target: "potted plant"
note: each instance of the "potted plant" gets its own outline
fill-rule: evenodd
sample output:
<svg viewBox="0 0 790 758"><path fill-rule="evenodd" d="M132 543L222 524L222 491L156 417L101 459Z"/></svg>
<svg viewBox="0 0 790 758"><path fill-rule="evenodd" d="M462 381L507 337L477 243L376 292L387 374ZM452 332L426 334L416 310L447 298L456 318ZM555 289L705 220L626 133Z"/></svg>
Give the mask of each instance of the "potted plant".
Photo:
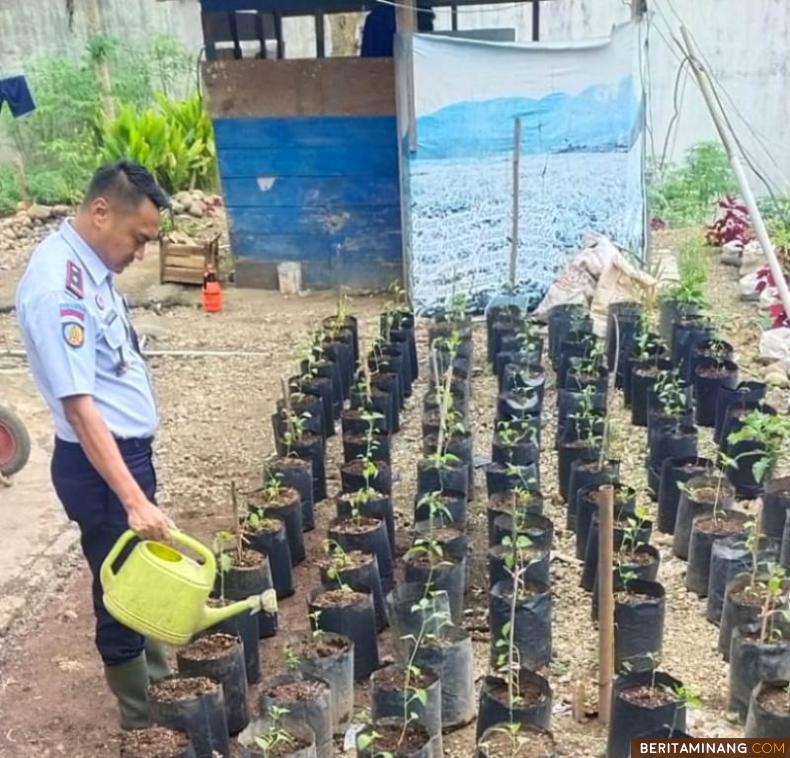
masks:
<svg viewBox="0 0 790 758"><path fill-rule="evenodd" d="M693 519L688 551L688 563L685 583L688 590L694 592L701 598L707 596L711 564L712 548L715 541L734 535L745 536L747 517L745 513L734 510L728 510L721 507L721 497L715 499L712 512L699 514Z"/></svg>
<svg viewBox="0 0 790 758"><path fill-rule="evenodd" d="M451 616L454 623L460 624L463 616L463 604L466 576L466 556L459 558L446 554L442 544L435 534L432 515L429 532L426 536L415 540L405 557L405 578L407 582L421 584L427 589L445 591L449 599Z"/></svg>
<svg viewBox="0 0 790 758"><path fill-rule="evenodd" d="M752 691L759 682L780 679L790 671L790 606L788 602L785 570L774 564L766 580L763 603L759 611L759 623L738 626L733 633L730 651L730 668L728 710L735 713L743 720L746 716Z"/></svg>
<svg viewBox="0 0 790 758"><path fill-rule="evenodd" d="M298 492L302 511L302 527L305 532L315 529L312 464L311 460L304 460L291 456L289 457L278 457L267 460L264 465L262 483L264 484L275 476L282 486L292 488Z"/></svg>
<svg viewBox="0 0 790 758"><path fill-rule="evenodd" d="M661 293L660 318L660 335L667 343L673 336L673 325L684 318L698 315L707 304L707 267L701 247L697 241L689 240L680 251L677 261L678 271L678 280Z"/></svg>
<svg viewBox="0 0 790 758"><path fill-rule="evenodd" d="M693 521L697 516L717 510L731 510L735 500L735 490L726 480L723 469L716 469L714 473L692 477L686 482L678 482L678 488L681 492L673 535L672 551L675 556L687 561Z"/></svg>
<svg viewBox="0 0 790 758"><path fill-rule="evenodd" d="M724 422L731 414L731 410L742 407L745 402L758 404L764 401L767 388L766 383L751 381L741 381L736 388L721 387L717 396L715 417L716 421L714 429L714 442L721 445L722 441Z"/></svg>
<svg viewBox="0 0 790 758"><path fill-rule="evenodd" d="M298 490L284 486L280 477L276 475L270 475L265 481L262 487L246 493L248 508L264 518L275 518L280 520L284 523L292 565L296 565L305 560L306 555L303 536L303 512Z"/></svg>
<svg viewBox="0 0 790 758"><path fill-rule="evenodd" d="M380 632L386 625L386 614L384 606L384 597L378 567L376 554L355 550L347 553L339 544L327 539L323 546L328 559L319 561L320 577L323 585L330 586L335 582L341 585L346 585L353 589L370 592L373 597L377 631Z"/></svg>
<svg viewBox="0 0 790 758"><path fill-rule="evenodd" d="M125 732L121 736L120 753L121 758L158 758L163 755L172 758L195 758L195 752L189 736L183 732L161 726L156 726L143 729L138 729Z"/></svg>
<svg viewBox="0 0 790 758"><path fill-rule="evenodd" d="M498 387L500 391L504 388L506 373L509 365L513 364L518 367L534 367L535 371L530 371L530 380L539 381L542 374L541 392L545 383L545 373L541 368L543 345L543 339L538 334L533 321L527 319L520 322L512 336L506 336L502 338L500 349L496 354L494 360L494 367L498 382Z"/></svg>
<svg viewBox="0 0 790 758"><path fill-rule="evenodd" d="M587 548L588 539L594 515L599 511L600 485L593 485L578 492L577 499L578 507L577 512L576 535L576 555L579 560L584 560ZM636 507L636 491L632 488L616 481L613 485L615 496L615 515L621 519L626 515L635 513Z"/></svg>
<svg viewBox="0 0 790 758"><path fill-rule="evenodd" d="M415 721L409 721L404 726L399 719L382 719L364 726L358 733L356 737L356 753L359 758L379 758L383 756L394 758L430 758L433 754L433 742L426 729Z"/></svg>
<svg viewBox="0 0 790 758"><path fill-rule="evenodd" d="M229 739L222 687L218 682L206 677L191 677L171 676L149 686L148 695L152 721L156 724L187 733L191 740L196 756L211 755L215 751L221 755L227 755L229 751Z"/></svg>
<svg viewBox="0 0 790 758"><path fill-rule="evenodd" d="M290 410L286 410L285 431L281 438L277 439L277 449L279 456L287 458L293 456L311 461L312 466L314 503L326 498L325 452L324 439L319 435L311 433L307 430L306 424L309 419L305 414L299 415ZM289 405L288 399L285 405Z"/></svg>
<svg viewBox="0 0 790 758"><path fill-rule="evenodd" d="M551 713L551 690L547 681L531 671L547 664L551 656L551 595L547 586L525 580L529 560L524 551L531 547L531 541L517 531L515 513L510 534L503 538L502 543L513 550L505 559L509 578L495 585L492 590L489 612L492 639L491 658L497 675L486 677L481 693L476 733L478 740L488 728L503 721L532 725L548 730Z"/></svg>
<svg viewBox="0 0 790 758"><path fill-rule="evenodd" d="M274 586L268 554L253 549L246 537L244 520L240 515L235 483L231 481L232 529L215 532L213 546L216 557L217 572L212 603L221 606L256 595L260 595ZM257 640L275 635L277 629L277 617L276 613L239 614L223 621L211 630L238 634L245 643L245 657L249 683L258 682L260 672Z"/></svg>
<svg viewBox="0 0 790 758"><path fill-rule="evenodd" d="M494 524L497 518L504 514L510 514L516 517L532 514L539 515L543 514L544 504L542 493L536 489L534 482L529 481L525 484L520 483L511 489L504 489L491 495L487 505L488 541L490 545L498 544L494 536Z"/></svg>
<svg viewBox="0 0 790 758"><path fill-rule="evenodd" d="M378 422L383 419L383 415L369 411L363 411L359 414L361 419L366 424L363 433L343 433L343 449L345 463L360 458L366 458L373 461L390 463L391 455L391 436L386 433L382 433L377 426Z"/></svg>
<svg viewBox="0 0 790 758"><path fill-rule="evenodd" d="M614 684L611 716L609 724L607 747L607 758L629 758L632 738L670 725L670 732L685 732L687 710L700 704L700 697L684 686L680 681L654 667L648 671L633 672L617 676ZM659 656L655 655L653 660L658 663Z"/></svg>
<svg viewBox="0 0 790 758"><path fill-rule="evenodd" d="M492 585L489 603L489 623L491 631L491 664L500 668L507 662L502 652L512 644L515 648L512 655L517 656L518 667L524 667L536 671L550 662L552 647L552 599L548 584L526 578L533 558L533 544L529 537L519 531L514 517L511 533L505 536L500 544L509 551L504 555L504 564L508 577ZM508 661L512 668L514 660Z"/></svg>
<svg viewBox="0 0 790 758"><path fill-rule="evenodd" d="M526 466L539 460L539 446L537 442L537 435L536 428L531 425L521 425L515 424L508 420L497 421L492 447L492 462L505 466Z"/></svg>
<svg viewBox="0 0 790 758"><path fill-rule="evenodd" d="M592 333L592 321L586 307L577 303L569 303L553 307L548 315L548 340L549 354L554 370L558 370L559 349L562 342L571 331L582 333Z"/></svg>
<svg viewBox="0 0 790 758"><path fill-rule="evenodd" d="M580 492L589 488L595 488L604 484L613 484L619 481L620 460L610 458L610 452L612 421L607 421L605 432L598 458L594 460L578 459L571 464L568 488L567 511L567 528L571 531L575 531L578 511L578 496Z"/></svg>
<svg viewBox="0 0 790 758"><path fill-rule="evenodd" d="M293 562L291 558L289 541L284 521L268 516L260 508L266 495L264 491L258 491L252 502L247 502L247 513L243 516L242 527L245 544L251 549L268 556L272 580L279 599L292 595L294 591L292 571ZM298 494L291 488L282 487L276 497L280 500L293 503ZM269 494L274 494L274 490L270 490Z"/></svg>
<svg viewBox="0 0 790 758"><path fill-rule="evenodd" d="M632 353L643 310L642 304L635 302L618 302L609 304L607 311L607 321L606 344L607 364L615 373L615 388L623 388L625 367L627 360Z"/></svg>
<svg viewBox="0 0 790 758"><path fill-rule="evenodd" d="M338 498L338 517L331 521L329 527L329 539L341 547L345 552L356 551L369 552L376 556L383 591L388 593L394 584L392 544L394 540L394 525L388 530L387 519L393 519L391 501L367 485L364 488Z"/></svg>
<svg viewBox="0 0 790 758"><path fill-rule="evenodd" d="M599 459L603 437L603 423L595 410L593 395L595 395L593 387L587 387L581 391L581 402L576 412L570 415L573 425L572 430L566 430L566 439L559 444L558 459L558 475L560 496L567 502L571 466L574 461L579 460L595 461Z"/></svg>
<svg viewBox="0 0 790 758"><path fill-rule="evenodd" d="M526 725L516 722L504 722L490 727L484 731L477 743L476 758L527 758L534 756L541 758L547 758L556 754L556 747L554 739L549 732L530 725Z"/></svg>
<svg viewBox="0 0 790 758"><path fill-rule="evenodd" d="M287 729L294 726L307 725L314 735L316 758L331 758L333 751L332 738L333 734L331 700L330 688L327 682L315 677L289 673L269 677L262 686L259 701L260 713L265 716L271 714L273 718L278 718L281 725Z"/></svg>
<svg viewBox="0 0 790 758"><path fill-rule="evenodd" d="M449 452L448 448L453 430L450 424L457 420L452 414L452 396L450 392L450 386L452 378L452 369L448 368L440 380L434 349L433 352L433 372L436 382L437 402L439 406L439 426L435 452L418 461L418 492L422 493L434 491L451 490L457 492L463 492L469 497L469 484L470 476L469 467L456 456ZM456 340L452 343L457 346Z"/></svg>
<svg viewBox="0 0 790 758"><path fill-rule="evenodd" d="M654 391L661 372L671 369L671 363L666 357L666 348L663 342L656 340L655 335L649 332L642 332L637 340L637 353L631 367L630 380L631 385L630 398L632 413L632 422L634 426L648 427L648 403L651 395Z"/></svg>
<svg viewBox="0 0 790 758"><path fill-rule="evenodd" d="M581 353L575 356L571 354L564 357L566 371L565 375L561 373L557 380L562 380L562 387L579 391L587 386L593 386L597 392L607 392L609 372L604 362L604 346L601 340L589 338L581 343Z"/></svg>
<svg viewBox="0 0 790 758"><path fill-rule="evenodd" d="M376 633L376 623L375 610L371 593L363 590L353 590L346 585L319 587L308 594L308 608L312 629L335 633L347 637L353 641L354 657L354 678L358 681L366 678L379 667L379 657Z"/></svg>
<svg viewBox="0 0 790 758"><path fill-rule="evenodd" d="M780 545L778 540L760 536L758 523L760 516L759 511L757 516L748 520L745 525L744 534L738 534L715 541L712 547L706 611L706 618L717 626L721 623L726 588L732 579L745 572L752 572L754 566L758 567L754 574L764 573L768 564L778 562Z"/></svg>
<svg viewBox="0 0 790 758"><path fill-rule="evenodd" d="M621 571L614 584L615 592L614 618L615 634L615 670L618 674L653 670L663 647L663 636L666 600L664 587L657 582L638 579L632 572Z"/></svg>
<svg viewBox="0 0 790 758"><path fill-rule="evenodd" d="M660 467L666 459L681 459L697 457L698 432L691 422L686 389L675 370L666 370L660 372L655 385L656 409L649 414L648 427L648 457L647 461L648 487L657 500L660 484Z"/></svg>
<svg viewBox="0 0 790 758"><path fill-rule="evenodd" d="M667 459L662 463L658 492L658 507L657 524L659 531L670 535L674 532L681 492L678 486L680 482L686 483L691 478L709 473L714 470L714 462L708 459L696 457L677 459Z"/></svg>
<svg viewBox="0 0 790 758"><path fill-rule="evenodd" d="M317 626L313 631L302 636L288 645L285 649L286 669L318 678L328 683L331 691L332 720L334 734L344 734L353 712L354 692L354 642L346 636L324 631Z"/></svg>
<svg viewBox="0 0 790 758"><path fill-rule="evenodd" d="M409 725L413 722L419 723L427 731L437 755L441 755L442 713L441 682L435 671L421 669L417 664L421 648L428 638L435 639L449 619L444 614L439 618L432 618L427 614L422 614L420 621L420 627L416 634L409 634L402 638L406 655L402 665L394 664L373 674L371 695L373 719L378 723L382 719L395 719L400 721L401 731L396 747L400 750L407 738ZM430 601L430 588L426 588L421 603Z"/></svg>
<svg viewBox="0 0 790 758"><path fill-rule="evenodd" d="M273 708L264 719L252 723L239 738L245 752L243 758L317 758L315 736L309 726L292 724L286 726L284 719L287 714L287 709Z"/></svg>
<svg viewBox="0 0 790 758"><path fill-rule="evenodd" d="M178 670L181 675L188 677L204 677L220 682L224 695L224 702L228 731L231 736L236 735L244 729L250 721L247 700L247 684L243 644L238 636L221 633L215 633L199 637L188 645L178 650L176 655Z"/></svg>
<svg viewBox="0 0 790 758"><path fill-rule="evenodd" d="M744 733L747 738L761 738L765 739L784 738L790 731L790 682L786 679L771 681L761 681L752 690Z"/></svg>
<svg viewBox="0 0 790 758"><path fill-rule="evenodd" d="M622 490L616 490L614 518L614 543L616 565L627 565L642 568L641 560L636 557L638 548L649 543L653 523L648 518L648 509L643 506L637 506L632 512L628 501L617 503L617 495L623 498ZM593 592L597 579L599 538L599 511L596 510L592 515L585 552L581 581L582 588L589 592Z"/></svg>
<svg viewBox="0 0 790 758"><path fill-rule="evenodd" d="M719 353L710 348L710 356L699 359L695 368L693 376L696 405L695 419L698 426L714 427L716 420L716 404L718 393L721 388L734 389L738 383L738 366L726 357L726 350L725 343L711 340L710 344L719 346Z"/></svg>
<svg viewBox="0 0 790 758"><path fill-rule="evenodd" d="M728 470L728 476L739 494L756 494L763 489L763 483L772 477L790 439L790 418L773 414L760 410L753 410L741 418L740 428L730 433L727 438L731 446L729 453L737 464Z"/></svg>
<svg viewBox="0 0 790 758"><path fill-rule="evenodd" d="M790 581L782 576L783 568L772 562L764 565L759 562L752 564L750 571L737 575L726 587L720 626L718 648L725 660L729 662L733 633L736 628L758 624L776 608L786 605L790 591ZM772 624L779 620L770 616Z"/></svg>

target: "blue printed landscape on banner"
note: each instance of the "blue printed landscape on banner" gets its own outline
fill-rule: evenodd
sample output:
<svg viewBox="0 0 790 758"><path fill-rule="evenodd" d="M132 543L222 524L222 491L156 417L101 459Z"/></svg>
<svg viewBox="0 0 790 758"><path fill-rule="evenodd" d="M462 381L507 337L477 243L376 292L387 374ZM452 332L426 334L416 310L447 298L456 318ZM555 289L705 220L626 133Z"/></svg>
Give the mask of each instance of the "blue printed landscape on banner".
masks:
<svg viewBox="0 0 790 758"><path fill-rule="evenodd" d="M567 50L574 80L571 92L549 91L539 97L514 96L483 98L479 89L464 94L463 78L446 79L451 60L442 61L448 42L423 47L437 58L435 67L425 62L417 74L417 150L404 152L410 285L416 309L425 314L441 304L454 292L467 292L481 306L507 283L512 235L512 167L515 118L521 119L518 265L517 278L519 289L537 301L589 232L600 232L640 256L644 242L644 176L642 155L643 99L640 82L634 75L628 51L622 53L622 75L613 81L595 83L595 71L585 69L585 51ZM521 92L524 84L514 75L512 82L493 81L491 89ZM429 91L435 99L437 91L445 102L431 111L429 102L420 102L420 92ZM480 66L489 50L480 46ZM451 80L452 91L445 94L442 85ZM587 75L588 86L577 85ZM536 57L534 48L525 54Z"/></svg>

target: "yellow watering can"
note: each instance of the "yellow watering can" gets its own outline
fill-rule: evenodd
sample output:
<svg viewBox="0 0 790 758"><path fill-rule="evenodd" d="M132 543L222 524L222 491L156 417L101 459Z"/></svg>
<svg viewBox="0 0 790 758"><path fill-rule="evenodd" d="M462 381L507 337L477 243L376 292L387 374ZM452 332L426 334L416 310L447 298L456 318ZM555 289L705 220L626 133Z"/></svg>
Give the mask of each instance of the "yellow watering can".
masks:
<svg viewBox="0 0 790 758"><path fill-rule="evenodd" d="M204 561L200 563L167 544L145 540L138 542L117 571L112 568L124 549L137 536L130 529L122 535L103 562L100 573L104 604L110 614L124 625L143 635L175 646L187 644L196 633L244 611L252 613L259 611L275 612L277 608L276 592L268 589L259 596L253 596L224 607L212 608L205 605L215 584L216 562L213 553L200 542L175 529L170 532L172 540L196 553Z"/></svg>

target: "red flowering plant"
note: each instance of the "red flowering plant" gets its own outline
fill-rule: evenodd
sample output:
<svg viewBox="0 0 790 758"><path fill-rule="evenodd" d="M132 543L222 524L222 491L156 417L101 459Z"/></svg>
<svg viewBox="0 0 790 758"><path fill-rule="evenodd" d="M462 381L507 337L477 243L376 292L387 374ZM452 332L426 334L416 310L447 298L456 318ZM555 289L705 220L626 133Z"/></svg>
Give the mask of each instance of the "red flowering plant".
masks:
<svg viewBox="0 0 790 758"><path fill-rule="evenodd" d="M790 322L786 311L782 303L775 303L777 304L770 305L767 310L770 321L770 328L775 329L785 327L790 327Z"/></svg>
<svg viewBox="0 0 790 758"><path fill-rule="evenodd" d="M720 247L730 242L736 241L745 244L754 237L747 207L740 202L735 197L727 196L718 202L719 211L718 216L714 222L707 226L706 241L711 246Z"/></svg>
<svg viewBox="0 0 790 758"><path fill-rule="evenodd" d="M766 265L756 271L756 279L755 288L757 292L761 292L768 286L775 287L775 280L769 266Z"/></svg>

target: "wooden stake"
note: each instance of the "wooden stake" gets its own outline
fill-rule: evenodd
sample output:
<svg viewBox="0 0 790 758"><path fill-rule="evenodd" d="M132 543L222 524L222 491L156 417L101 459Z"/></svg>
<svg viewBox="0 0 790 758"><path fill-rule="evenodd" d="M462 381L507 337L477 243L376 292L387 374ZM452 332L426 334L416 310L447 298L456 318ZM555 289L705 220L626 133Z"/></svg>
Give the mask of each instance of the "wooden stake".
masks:
<svg viewBox="0 0 790 758"><path fill-rule="evenodd" d="M599 519L598 600L599 648L599 680L598 719L603 724L608 724L610 720L612 685L614 673L614 600L613 577L613 549L614 489L612 485L604 485L599 488Z"/></svg>
<svg viewBox="0 0 790 758"><path fill-rule="evenodd" d="M511 287L515 287L516 281L519 234L519 223L520 209L519 202L520 180L519 172L520 168L521 133L521 122L520 117L516 117L514 123L513 166L513 186L512 209L512 230L511 235L512 239L511 250L509 276Z"/></svg>
<svg viewBox="0 0 790 758"><path fill-rule="evenodd" d="M238 561L241 562L243 551L243 533L240 515L235 481L231 480L231 496L234 525L234 532L236 536L236 548Z"/></svg>
<svg viewBox="0 0 790 758"><path fill-rule="evenodd" d="M586 721L585 714L585 702L586 698L585 691L585 685L583 679L579 679L574 682L572 693L572 713L574 720L578 723L583 723Z"/></svg>

